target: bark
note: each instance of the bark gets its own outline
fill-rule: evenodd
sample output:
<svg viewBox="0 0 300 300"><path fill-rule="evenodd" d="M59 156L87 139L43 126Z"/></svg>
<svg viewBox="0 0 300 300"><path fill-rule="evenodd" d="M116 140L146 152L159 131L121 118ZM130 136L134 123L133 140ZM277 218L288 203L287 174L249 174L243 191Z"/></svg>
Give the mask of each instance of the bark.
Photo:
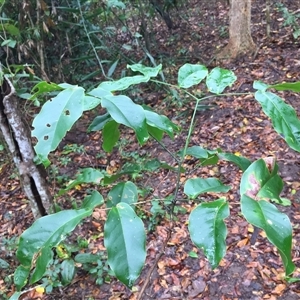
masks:
<svg viewBox="0 0 300 300"><path fill-rule="evenodd" d="M229 40L228 44L217 56L218 59L232 59L242 54L251 53L255 53L256 47L251 35L251 0L230 0L229 23Z"/></svg>
<svg viewBox="0 0 300 300"><path fill-rule="evenodd" d="M7 144L16 166L19 172L20 180L24 193L28 197L33 215L35 219L40 217L49 213L52 206L52 198L46 184L46 173L41 165L36 165L34 161L35 154L31 140L30 128L24 120L22 116L22 113L18 106L20 99L16 96L14 87L7 77L3 77L3 81L0 86L1 90L0 99L0 129Z"/></svg>

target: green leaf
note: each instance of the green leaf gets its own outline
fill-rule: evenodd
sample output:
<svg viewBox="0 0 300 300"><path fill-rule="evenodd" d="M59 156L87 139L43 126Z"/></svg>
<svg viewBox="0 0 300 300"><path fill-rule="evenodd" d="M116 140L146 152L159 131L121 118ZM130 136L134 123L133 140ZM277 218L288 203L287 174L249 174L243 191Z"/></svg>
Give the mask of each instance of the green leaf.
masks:
<svg viewBox="0 0 300 300"><path fill-rule="evenodd" d="M265 114L271 119L274 129L282 136L283 136L288 145L294 150L300 152L300 122L295 111L291 106L287 104L278 96L270 92L257 91L255 94L255 98L261 105Z"/></svg>
<svg viewBox="0 0 300 300"><path fill-rule="evenodd" d="M34 270L32 275L30 279L30 284L34 283L38 281L42 278L46 271L48 265L51 260L53 260L53 256L54 254L51 248L49 247L42 247L38 254L40 256L39 257L36 261L35 269Z"/></svg>
<svg viewBox="0 0 300 300"><path fill-rule="evenodd" d="M129 68L133 71L135 72L139 72L143 74L145 76L152 77L156 77L158 74L162 69L162 65L160 63L158 66L154 67L148 67L141 64L134 64L132 65L127 65L127 68Z"/></svg>
<svg viewBox="0 0 300 300"><path fill-rule="evenodd" d="M26 285L27 281L30 271L30 266L26 266L19 265L21 266L18 266L14 273L14 284L16 285L17 291L19 291Z"/></svg>
<svg viewBox="0 0 300 300"><path fill-rule="evenodd" d="M188 88L194 85L198 84L205 78L208 73L208 71L206 67L202 65L196 64L185 64L179 69L178 74L178 83L179 87L184 88Z"/></svg>
<svg viewBox="0 0 300 300"><path fill-rule="evenodd" d="M268 85L260 81L254 81L253 86L254 89L259 90L263 92L267 90L270 86L271 85Z"/></svg>
<svg viewBox="0 0 300 300"><path fill-rule="evenodd" d="M104 126L102 134L103 138L103 142L102 146L103 150L107 152L111 152L119 139L120 135L119 126L119 124L113 120L112 120L108 122Z"/></svg>
<svg viewBox="0 0 300 300"><path fill-rule="evenodd" d="M206 84L210 92L217 94L221 94L224 90L226 87L230 87L236 80L237 79L235 75L232 71L216 67L208 74L206 80Z"/></svg>
<svg viewBox="0 0 300 300"><path fill-rule="evenodd" d="M178 126L171 122L166 116L162 115L160 115L154 112L147 109L144 110L147 124L151 126L151 127L155 127L165 132L173 139L174 137L174 131L178 131L179 130Z"/></svg>
<svg viewBox="0 0 300 300"><path fill-rule="evenodd" d="M295 266L292 261L291 253L292 243L292 227L289 218L284 214L279 211L274 205L267 202L263 200L256 201L250 197L245 194L243 194L241 198L241 209L243 214L249 223L264 230L270 242L275 245L279 252L283 261L285 269L287 275L291 274L294 270Z"/></svg>
<svg viewBox="0 0 300 300"><path fill-rule="evenodd" d="M76 255L74 259L77 263L85 264L88 263L95 263L99 260L99 256L95 254L87 253L80 253Z"/></svg>
<svg viewBox="0 0 300 300"><path fill-rule="evenodd" d="M16 292L8 299L11 300L18 300L22 293L23 292Z"/></svg>
<svg viewBox="0 0 300 300"><path fill-rule="evenodd" d="M105 114L95 117L88 129L88 132L92 131L96 131L101 130L104 128L105 124L111 120L113 120L112 119L109 113L105 113Z"/></svg>
<svg viewBox="0 0 300 300"><path fill-rule="evenodd" d="M91 110L95 108L101 103L101 99L96 97L90 96L85 95L83 98L82 102L83 104L83 111L86 111Z"/></svg>
<svg viewBox="0 0 300 300"><path fill-rule="evenodd" d="M288 198L281 197L279 202L275 202L283 206L291 206L291 200L287 199Z"/></svg>
<svg viewBox="0 0 300 300"><path fill-rule="evenodd" d="M98 87L88 92L87 93L87 94L98 98L101 99L107 96L112 96L113 94L108 90L104 89L100 87Z"/></svg>
<svg viewBox="0 0 300 300"><path fill-rule="evenodd" d="M281 199L280 196L279 196L284 186L283 181L280 176L276 174L269 179L260 190L257 195L257 198L261 199L265 198L266 199L271 199L269 200L274 201L277 203L281 203Z"/></svg>
<svg viewBox="0 0 300 300"><path fill-rule="evenodd" d="M113 74L114 73L119 61L119 59L117 59L111 66L108 71L107 74L108 77L111 77Z"/></svg>
<svg viewBox="0 0 300 300"><path fill-rule="evenodd" d="M286 90L294 92L300 92L300 81L296 82L288 83L281 83L269 86L269 88L273 88L279 91L286 91Z"/></svg>
<svg viewBox="0 0 300 300"><path fill-rule="evenodd" d="M202 159L206 159L211 155L218 153L218 151L214 150L208 150L203 148L199 146L193 146L186 149L186 155L188 155L192 156L196 158ZM182 151L181 152L182 154Z"/></svg>
<svg viewBox="0 0 300 300"><path fill-rule="evenodd" d="M146 240L145 232L143 224L140 218L136 215L134 211L127 203L121 202L111 209L104 227L104 244L107 249L109 265L115 274L117 278L127 286L131 288L135 281L138 277L144 265L146 256L145 244Z"/></svg>
<svg viewBox="0 0 300 300"><path fill-rule="evenodd" d="M103 89L110 92L119 91L121 91L127 89L129 86L139 84L143 82L147 82L151 79L150 78L149 76L137 75L136 76L124 77L116 81L112 81L102 82L99 86L99 88Z"/></svg>
<svg viewBox="0 0 300 300"><path fill-rule="evenodd" d="M188 255L190 256L188 257L197 258L198 258L198 254L196 252L192 251L190 251Z"/></svg>
<svg viewBox="0 0 300 300"><path fill-rule="evenodd" d="M85 198L82 204L81 208L89 209L92 210L97 206L99 206L103 204L104 202L104 200L102 196L97 190L93 191L91 195L85 197Z"/></svg>
<svg viewBox="0 0 300 300"><path fill-rule="evenodd" d="M69 260L64 260L61 264L61 278L63 286L68 285L73 279L75 275L75 265L73 259L67 259Z"/></svg>
<svg viewBox="0 0 300 300"><path fill-rule="evenodd" d="M144 110L141 106L136 104L129 98L126 96L120 95L118 96L105 97L102 101L102 106L106 108L113 119L117 122L131 128L135 131L138 140L140 144L144 144L148 139L149 137L147 129L145 114Z"/></svg>
<svg viewBox="0 0 300 300"><path fill-rule="evenodd" d="M149 125L147 125L147 129L150 136L151 136L155 139L159 141L161 141L163 137L164 132L156 127L153 127Z"/></svg>
<svg viewBox="0 0 300 300"><path fill-rule="evenodd" d="M1 47L7 46L11 48L15 48L15 47L17 43L17 41L15 40L9 39L4 40L1 44Z"/></svg>
<svg viewBox="0 0 300 300"><path fill-rule="evenodd" d="M9 23L2 23L1 25L3 29L9 33L9 35L15 36L19 36L20 34L20 33L19 29L15 26Z"/></svg>
<svg viewBox="0 0 300 300"><path fill-rule="evenodd" d="M0 269L5 269L9 268L9 264L4 260L0 258Z"/></svg>
<svg viewBox="0 0 300 300"><path fill-rule="evenodd" d="M32 88L31 92L32 96L28 99L30 100L34 100L41 95L55 91L62 91L63 89L62 87L54 83L43 81L41 81Z"/></svg>
<svg viewBox="0 0 300 300"><path fill-rule="evenodd" d="M223 160L231 162L238 166L242 171L244 171L250 166L251 162L251 161L244 157L235 155L235 154L230 153L226 153L220 152L222 153L218 153L219 158Z"/></svg>
<svg viewBox="0 0 300 300"><path fill-rule="evenodd" d="M64 239L66 235L74 230L74 229L82 219L92 214L92 209L81 209L77 210L66 210L50 215L41 218L34 222L32 226L23 232L19 240L19 245L16 254L17 257L24 269L30 268L34 258L36 258L36 269L30 281L31 284L37 281L42 277L46 270L46 268L51 259L51 249L59 244Z"/></svg>
<svg viewBox="0 0 300 300"><path fill-rule="evenodd" d="M229 216L229 208L228 204L225 199L219 199L212 202L206 203L202 203L195 208L191 213L189 217L189 224L188 226L191 237L191 239L196 246L204 251L205 254L212 266L212 268L216 268L224 256L226 252L226 245L225 241L227 233L227 229L223 220Z"/></svg>
<svg viewBox="0 0 300 300"><path fill-rule="evenodd" d="M285 279L288 283L292 284L293 283L299 282L300 280L300 278L296 277L287 277L289 276L285 277Z"/></svg>
<svg viewBox="0 0 300 300"><path fill-rule="evenodd" d="M270 170L267 166L265 160L259 159L251 164L243 174L241 179L240 188L240 195L246 194L250 197L257 199L277 199L279 202L280 200L279 194L281 193L283 187L283 183L281 179L277 173L278 167L274 160L273 170Z"/></svg>
<svg viewBox="0 0 300 300"><path fill-rule="evenodd" d="M83 112L83 102L84 92L83 88L74 86L61 92L55 97L51 101L47 101L43 106L41 112L34 118L33 125L34 129L31 136L35 136L39 140L35 147L35 151L42 160L43 161L47 161L48 154L52 151L56 149L58 145L66 134L68 130L70 130L74 123L79 119Z"/></svg>
<svg viewBox="0 0 300 300"><path fill-rule="evenodd" d="M209 178L205 179L201 178L193 178L187 180L184 186L184 193L190 198L194 199L200 194L208 192L225 192L229 191L231 187L230 186L226 186L216 178Z"/></svg>
<svg viewBox="0 0 300 300"><path fill-rule="evenodd" d="M101 180L105 177L104 176L103 172L93 168L86 168L79 170L79 174L77 176L75 180L70 182L65 189L61 189L58 194L59 196L63 194L74 187L83 183L87 183L100 184Z"/></svg>
<svg viewBox="0 0 300 300"><path fill-rule="evenodd" d="M208 150L203 148L199 146L194 146L187 148L186 155L189 155L199 159L201 164L201 166L214 165L218 163L218 157L216 154L219 152L216 150ZM183 152L184 151L180 151L181 156Z"/></svg>
<svg viewBox="0 0 300 300"><path fill-rule="evenodd" d="M124 202L130 205L137 202L138 198L138 194L136 185L133 183L129 181L125 182L123 182L119 183L111 189L108 195L107 207L109 208L116 205L121 202Z"/></svg>

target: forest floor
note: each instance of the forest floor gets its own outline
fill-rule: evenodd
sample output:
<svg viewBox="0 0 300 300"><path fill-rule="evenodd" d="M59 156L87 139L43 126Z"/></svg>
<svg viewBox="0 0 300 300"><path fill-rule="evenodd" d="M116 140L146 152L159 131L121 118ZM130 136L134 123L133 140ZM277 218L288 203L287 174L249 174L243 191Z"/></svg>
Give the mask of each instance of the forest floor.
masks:
<svg viewBox="0 0 300 300"><path fill-rule="evenodd" d="M248 300L271 299L300 300L300 283L289 284L283 279L284 271L279 254L261 231L254 245L249 244L253 229L242 216L240 210L239 185L241 174L237 167L225 162L219 162L217 166L198 167L196 159L187 159L183 167L188 171L182 181L195 176L204 177L214 176L233 188L225 195L230 204L230 216L226 221L228 231L226 255L217 269L212 270L203 253L194 246L190 240L187 228L188 215L196 204L191 201L182 202L173 220L164 217L155 219L151 218L149 201L138 209L147 227L153 229L147 233L147 260L141 275L131 291L112 277L107 277L102 285L97 285L94 278L85 271L79 271L70 285L53 289L50 294L39 294L34 290L23 295L22 299L107 299L111 300L126 299L205 299L209 300L230 299ZM282 196L291 200L292 205L279 209L288 215L293 225L293 258L297 268L294 276L300 275L300 180L300 170L299 155L288 147L283 140L274 130L269 119L264 115L260 106L252 96L233 95L211 100L205 105L214 105L209 109L199 110L190 145L199 145L208 149L220 148L225 152L238 153L253 161L263 157L276 156L285 185ZM300 80L300 53L299 40L294 40L290 28L282 26L284 20L274 4L271 8L271 35L267 39L264 6L265 0L253 1L252 19L254 39L259 48L255 56L240 58L232 62L219 62L218 66L234 71L238 80L227 92L251 92L253 81L258 80L271 84L285 81L292 82ZM157 50L168 55L165 69L167 80L175 82L177 69L184 63L201 63L213 68L212 53L226 45L227 39L227 7L218 2L213 12L208 1L195 1L194 7L188 9L189 19L180 21L177 29L169 32L162 22L156 35ZM149 158L156 158L171 165L176 165L168 153L153 141L139 148L133 134L125 130L118 150L105 157L101 147L101 135L97 132L86 135L86 126L91 120L91 115L86 115L80 125L70 132L53 156L57 158L53 171L62 178L72 178L78 168L88 166L105 168L111 172L120 169L128 160L142 165ZM33 220L29 205L22 193L15 169L4 154L0 154L1 161L0 170L0 257L9 262L10 269L0 269L0 292L10 295L13 291L13 285L8 283L17 265L13 251L15 238L31 225ZM139 95L157 111L165 114L182 127L182 132L172 140L166 137L162 140L169 151L176 152L183 149L192 112L192 101L178 104L179 100L164 91L143 86ZM172 170L161 170L135 178L124 177L133 181L143 190L147 191L146 200L163 199L174 193L176 176ZM75 242L78 235L89 240L89 248L84 251L96 252L104 250L102 233L105 215L101 209L96 209L93 215L78 226L70 240ZM80 201L86 194L86 189L77 189L69 193L59 204L69 209L74 201ZM300 113L299 106L300 95L281 91L280 96ZM73 144L84 145L83 150L66 153L64 146ZM296 0L287 7L295 11L300 6ZM52 191L57 192L60 183L52 180ZM203 200L215 199L220 195L208 194ZM100 190L104 197L107 192Z"/></svg>

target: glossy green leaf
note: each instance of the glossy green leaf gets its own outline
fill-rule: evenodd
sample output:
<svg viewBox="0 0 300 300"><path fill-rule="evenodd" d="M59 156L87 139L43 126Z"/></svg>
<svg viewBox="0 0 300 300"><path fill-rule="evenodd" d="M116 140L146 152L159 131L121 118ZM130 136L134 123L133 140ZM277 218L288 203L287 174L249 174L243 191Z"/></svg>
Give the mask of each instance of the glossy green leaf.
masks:
<svg viewBox="0 0 300 300"><path fill-rule="evenodd" d="M279 91L285 91L300 92L300 81L296 82L286 83L281 83L269 86L269 88L273 88Z"/></svg>
<svg viewBox="0 0 300 300"><path fill-rule="evenodd" d="M137 76L124 77L116 81L110 81L102 82L99 86L99 88L112 92L117 91L121 91L127 89L129 86L139 84L143 82L147 82L150 80L150 76L136 75Z"/></svg>
<svg viewBox="0 0 300 300"><path fill-rule="evenodd" d="M158 127L153 127L149 125L147 125L147 129L150 136L151 136L155 139L159 141L161 141L163 137L164 132L163 131L163 130L156 128Z"/></svg>
<svg viewBox="0 0 300 300"><path fill-rule="evenodd" d="M107 208L108 207L116 206L119 202L124 202L130 205L137 202L138 200L138 193L136 185L130 181L125 181L127 182L121 182L112 188L108 194Z"/></svg>
<svg viewBox="0 0 300 300"><path fill-rule="evenodd" d="M291 223L288 217L284 214L279 211L274 205L267 202L263 200L257 201L253 199L245 194L243 194L241 198L241 209L243 214L249 223L264 230L270 242L275 245L279 252L281 256L285 269L287 275L291 274L294 270L295 266L292 261L291 253L292 243L292 228Z"/></svg>
<svg viewBox="0 0 300 300"><path fill-rule="evenodd" d="M207 68L205 66L197 64L189 64L187 63L180 68L178 72L178 83L179 87L184 88L188 88L190 87L198 84L207 76L208 72Z"/></svg>
<svg viewBox="0 0 300 300"><path fill-rule="evenodd" d="M88 95L96 97L100 99L101 99L107 96L111 96L113 95L110 91L100 87L98 87L86 93L88 94Z"/></svg>
<svg viewBox="0 0 300 300"><path fill-rule="evenodd" d="M218 151L214 150L208 150L203 148L199 146L193 146L186 149L186 155L188 155L192 156L196 158L202 159L206 159L209 158L210 155L213 155L218 153ZM181 152L182 154L182 151Z"/></svg>
<svg viewBox="0 0 300 300"><path fill-rule="evenodd" d="M109 265L115 274L117 278L127 286L131 287L140 274L145 263L146 253L145 247L146 237L143 224L140 218L136 215L134 211L127 203L121 202L111 209L104 227L104 242L108 255L108 261Z"/></svg>
<svg viewBox="0 0 300 300"><path fill-rule="evenodd" d="M88 129L88 132L92 131L96 131L101 130L104 128L105 124L111 120L113 120L112 119L109 113L105 113L105 114L95 117L91 124L90 125Z"/></svg>
<svg viewBox="0 0 300 300"><path fill-rule="evenodd" d="M224 256L226 252L226 245L225 241L227 233L227 229L223 220L229 216L229 208L228 204L225 199L221 199L211 202L203 203L199 204L191 213L189 217L189 224L188 226L191 238L191 239L196 246L204 251L205 254L212 266L212 268L216 268Z"/></svg>
<svg viewBox="0 0 300 300"><path fill-rule="evenodd" d="M66 134L83 113L83 107L84 89L80 87L75 86L61 92L51 100L46 102L43 106L41 112L34 118L33 125L34 129L31 136L35 136L38 140L35 149L36 153L43 161L47 161L48 154L52 151L56 149L58 145Z"/></svg>
<svg viewBox="0 0 300 300"><path fill-rule="evenodd" d="M226 153L220 152L222 153L218 153L219 158L223 160L231 162L238 166L242 171L244 171L251 165L251 161L244 157L235 155L235 154L230 153Z"/></svg>
<svg viewBox="0 0 300 300"><path fill-rule="evenodd" d="M65 189L61 189L58 194L59 196L63 194L74 187L83 183L87 183L100 184L101 181L104 177L104 172L93 168L86 168L79 170L79 173L76 178L76 179L72 181L67 185Z"/></svg>
<svg viewBox="0 0 300 300"><path fill-rule="evenodd" d="M284 102L280 97L270 92L258 91L255 94L255 98L261 105L265 114L271 119L274 128L285 140L290 147L294 150L300 152L300 121L297 117L295 110L289 105Z"/></svg>
<svg viewBox="0 0 300 300"><path fill-rule="evenodd" d="M117 122L131 128L135 131L137 138L140 144L144 144L148 140L149 136L148 134L145 114L144 110L141 106L136 104L129 98L126 96L120 95L118 96L105 97L102 101L102 106L106 108L113 119Z"/></svg>
<svg viewBox="0 0 300 300"><path fill-rule="evenodd" d="M53 252L51 248L52 247L41 247L41 249L38 254L39 256L35 264L35 268L32 274L29 282L30 284L34 283L38 281L42 278L46 271L48 265L51 260L53 260Z"/></svg>
<svg viewBox="0 0 300 300"><path fill-rule="evenodd" d="M300 278L296 277L292 277L286 276L285 279L288 283L292 284L293 283L299 282L300 280Z"/></svg>
<svg viewBox="0 0 300 300"><path fill-rule="evenodd" d="M276 202L280 204L281 202L280 194L282 190L284 185L283 181L280 176L276 174L269 179L260 190L257 195L258 198L261 199L269 199Z"/></svg>
<svg viewBox="0 0 300 300"><path fill-rule="evenodd" d="M190 198L194 199L200 194L208 192L225 192L229 191L231 187L229 186L224 186L222 182L215 178L205 178L207 179L201 178L193 178L187 180L184 186L184 193Z"/></svg>
<svg viewBox="0 0 300 300"><path fill-rule="evenodd" d="M171 122L166 116L162 115L160 115L152 111L144 109L147 124L153 127L155 127L165 132L173 139L174 137L174 131L178 131L179 130L178 126Z"/></svg>
<svg viewBox="0 0 300 300"><path fill-rule="evenodd" d="M19 291L27 284L29 273L30 275L30 266L25 266L22 265L18 266L14 273L14 283L17 289L17 291Z"/></svg>
<svg viewBox="0 0 300 300"><path fill-rule="evenodd" d="M89 209L92 210L97 206L99 206L103 204L104 202L104 200L101 194L96 190L94 190L91 194L91 195L86 196L82 203L81 208Z"/></svg>
<svg viewBox="0 0 300 300"><path fill-rule="evenodd" d="M218 163L219 159L217 155L215 154L211 155L209 155L209 157L205 159L200 159L200 163L198 163L202 166L215 165Z"/></svg>
<svg viewBox="0 0 300 300"><path fill-rule="evenodd" d="M235 75L232 71L216 67L208 74L206 80L206 84L210 92L217 94L221 94L224 90L226 87L230 87L236 80L237 79Z"/></svg>
<svg viewBox="0 0 300 300"><path fill-rule="evenodd" d="M135 72L139 72L143 74L145 76L152 77L156 77L158 74L162 69L162 65L160 63L159 65L155 67L151 67L145 66L141 64L135 64L131 65L127 65L127 68L129 68L133 71Z"/></svg>
<svg viewBox="0 0 300 300"><path fill-rule="evenodd" d="M33 262L33 259L36 258L36 267L30 281L31 284L37 281L42 277L46 270L46 268L52 257L51 249L59 244L63 240L65 239L66 234L74 230L74 229L82 219L92 214L93 209L81 209L77 210L66 210L50 215L41 218L34 222L32 226L23 232L20 238L18 249L16 255L18 259L24 268L29 268Z"/></svg>
<svg viewBox="0 0 300 300"><path fill-rule="evenodd" d="M282 179L277 175L278 167L275 162L272 171L267 166L265 160L259 159L251 164L243 174L241 179L240 190L240 195L246 194L250 197L261 200L262 199L276 199L280 201L279 195L282 191L283 185ZM275 170L277 172L272 172Z"/></svg>
<svg viewBox="0 0 300 300"><path fill-rule="evenodd" d="M102 146L103 150L107 152L111 152L118 141L120 136L119 125L118 123L113 120L107 122L104 127L102 132L103 142Z"/></svg>
<svg viewBox="0 0 300 300"><path fill-rule="evenodd" d="M75 275L75 265L73 259L66 259L68 260L64 260L61 264L61 279L63 286L68 285L73 279Z"/></svg>
<svg viewBox="0 0 300 300"><path fill-rule="evenodd" d="M101 103L101 99L100 98L86 95L83 98L82 102L83 104L83 111L86 111L91 110L95 108Z"/></svg>

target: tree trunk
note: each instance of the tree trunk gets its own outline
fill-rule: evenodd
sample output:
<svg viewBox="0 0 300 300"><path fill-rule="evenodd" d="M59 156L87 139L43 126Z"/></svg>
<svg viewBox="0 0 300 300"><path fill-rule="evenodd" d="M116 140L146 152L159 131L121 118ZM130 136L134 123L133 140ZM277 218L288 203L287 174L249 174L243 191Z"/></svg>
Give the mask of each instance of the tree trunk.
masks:
<svg viewBox="0 0 300 300"><path fill-rule="evenodd" d="M46 172L41 165L36 165L34 161L35 154L31 140L30 128L23 119L21 110L18 107L18 102L21 100L16 96L14 87L7 77L1 76L1 65L0 67L0 88L1 92L0 97L0 129L11 153L15 164L19 172L21 185L25 194L29 200L32 212L35 219L40 217L49 213L52 207L52 198L48 190L45 176Z"/></svg>
<svg viewBox="0 0 300 300"><path fill-rule="evenodd" d="M216 55L217 59L233 59L240 55L247 53L255 52L256 48L255 44L251 36L251 0L230 0L229 23L229 40L228 44L221 52Z"/></svg>

